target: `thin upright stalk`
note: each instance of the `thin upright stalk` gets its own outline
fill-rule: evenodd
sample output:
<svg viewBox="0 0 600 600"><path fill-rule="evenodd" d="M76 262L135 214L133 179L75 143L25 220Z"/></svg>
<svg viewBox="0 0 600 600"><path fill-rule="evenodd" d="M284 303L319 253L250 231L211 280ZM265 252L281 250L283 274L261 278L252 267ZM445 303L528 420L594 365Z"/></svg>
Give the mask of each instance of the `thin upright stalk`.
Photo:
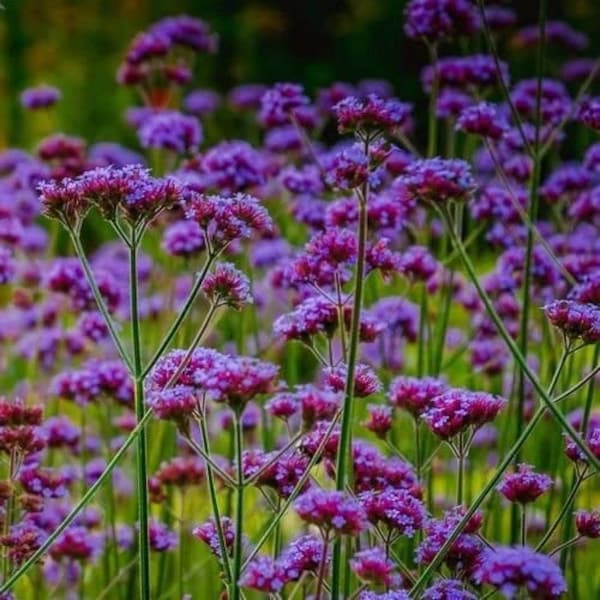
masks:
<svg viewBox="0 0 600 600"><path fill-rule="evenodd" d="M234 450L236 459L237 479L235 505L235 532L232 573L231 590L231 596L232 600L240 600L241 596L239 581L242 569L244 502L244 484L243 461L243 442L241 418L241 411L237 410L233 421L234 429Z"/></svg>
<svg viewBox="0 0 600 600"><path fill-rule="evenodd" d="M365 261L367 237L367 218L368 182L366 182L358 196L359 211L357 260L355 275L355 283L348 353L347 368L341 424L340 441L336 464L336 489L340 491L344 489L351 475L352 466L351 459L352 420L355 378L355 372L359 346L360 319L363 300L363 289L365 269ZM336 599L340 593L340 588L342 565L340 540L336 539L334 545L332 569L332 598ZM368 155L368 144L366 143L365 155Z"/></svg>
<svg viewBox="0 0 600 600"><path fill-rule="evenodd" d="M150 600L150 553L148 524L149 520L148 511L147 440L146 429L140 429L136 442L136 456L137 466L136 470L137 506L139 528L138 535L139 574L140 596L143 600ZM133 231L129 253L129 271L131 334L131 341L133 350L134 402L137 424L141 423L144 417L145 406L144 399L144 380L142 374L142 345L140 325L138 290L137 256L139 241Z"/></svg>
<svg viewBox="0 0 600 600"><path fill-rule="evenodd" d="M600 470L600 461L592 452L585 442L568 421L550 397L520 351L517 345L506 328L502 319L495 309L490 298L481 285L477 276L474 266L453 226L447 209L441 208L440 213L449 231L456 248L458 249L470 279L475 288L499 334L507 346L518 365L532 385L544 404L565 431L582 452L595 470Z"/></svg>
<svg viewBox="0 0 600 600"><path fill-rule="evenodd" d="M469 521L487 497L495 488L503 474L513 461L516 455L527 440L545 413L545 406L540 406L537 410L517 441L508 451L497 468L495 473L468 508L460 521L446 540L436 555L423 571L411 589L410 594L411 598L418 598L421 590L442 562L447 553ZM546 392L549 396L555 387L564 366L568 354L565 350Z"/></svg>

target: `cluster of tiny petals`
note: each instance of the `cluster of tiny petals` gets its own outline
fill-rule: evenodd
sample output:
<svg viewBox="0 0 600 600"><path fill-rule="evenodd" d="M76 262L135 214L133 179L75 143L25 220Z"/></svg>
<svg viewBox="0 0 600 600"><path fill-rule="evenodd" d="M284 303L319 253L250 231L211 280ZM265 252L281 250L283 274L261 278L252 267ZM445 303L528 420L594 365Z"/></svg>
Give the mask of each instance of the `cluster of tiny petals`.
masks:
<svg viewBox="0 0 600 600"><path fill-rule="evenodd" d="M215 519L209 519L209 520L193 529L192 534L207 545L215 556L221 558L222 551ZM220 523L226 551L229 555L233 548L235 536L233 523L229 517L222 517Z"/></svg>
<svg viewBox="0 0 600 600"><path fill-rule="evenodd" d="M441 579L423 592L423 600L477 600L477 596L473 593L467 590L464 583L455 579Z"/></svg>
<svg viewBox="0 0 600 600"><path fill-rule="evenodd" d="M512 548L508 547L498 547L485 552L480 564L473 575L478 584L485 584L493 586L507 598L516 598L520 590L525 590L531 598L549 600L561 597L566 590L566 583L559 567L550 557L536 552L527 547Z"/></svg>
<svg viewBox="0 0 600 600"><path fill-rule="evenodd" d="M399 178L413 196L421 200L436 203L443 203L450 200L459 201L469 200L476 186L469 164L460 159L454 159L432 158L419 160L407 166L404 174Z"/></svg>
<svg viewBox="0 0 600 600"><path fill-rule="evenodd" d="M573 339L580 339L586 343L594 343L600 341L600 309L594 304L581 303L573 300L555 300L543 308L549 321L568 338Z"/></svg>
<svg viewBox="0 0 600 600"><path fill-rule="evenodd" d="M279 317L275 320L273 327L275 334L287 340L306 340L315 335L321 333L328 336L333 334L338 324L338 314L335 306L326 299L320 296L312 296L297 305L294 310Z"/></svg>
<svg viewBox="0 0 600 600"><path fill-rule="evenodd" d="M370 521L376 524L383 524L395 533L411 538L422 528L426 517L426 512L422 502L407 490L388 487L380 491L368 491L360 494L359 499Z"/></svg>
<svg viewBox="0 0 600 600"><path fill-rule="evenodd" d="M507 127L506 122L498 112L495 106L489 103L482 102L482 103L467 107L461 113L456 124L456 129L469 133L477 135L494 140L500 139Z"/></svg>
<svg viewBox="0 0 600 600"><path fill-rule="evenodd" d="M302 86L292 83L277 83L275 86L266 91L261 98L261 106L259 114L259 122L266 127L274 127L288 124L292 115L300 108L308 105L309 99L305 96Z"/></svg>
<svg viewBox="0 0 600 600"><path fill-rule="evenodd" d="M600 130L600 98L595 98L585 101L580 107L578 111L578 118L583 124L592 129L596 130Z"/></svg>
<svg viewBox="0 0 600 600"><path fill-rule="evenodd" d="M240 271L232 263L219 263L214 270L214 271L207 275L202 284L202 290L207 297L213 304L218 305L223 304L239 310L246 304L252 303L253 300L250 289L250 282L246 275Z"/></svg>
<svg viewBox="0 0 600 600"><path fill-rule="evenodd" d="M575 524L577 531L581 536L592 539L600 538L600 511L596 510L592 511L586 511L580 510L575 513Z"/></svg>
<svg viewBox="0 0 600 600"><path fill-rule="evenodd" d="M388 432L391 430L393 422L393 415L392 406L369 404L367 408L368 412L368 418L362 423L365 428L381 438L385 438Z"/></svg>
<svg viewBox="0 0 600 600"><path fill-rule="evenodd" d="M428 409L432 399L442 394L448 389L446 384L442 381L433 377L417 378L405 376L400 376L393 380L390 386L388 398L390 403L394 406L406 410L415 417L419 417Z"/></svg>
<svg viewBox="0 0 600 600"><path fill-rule="evenodd" d="M355 368L354 379L354 396L360 398L369 396L378 392L382 389L382 384L372 368L365 364L357 364ZM336 391L341 391L345 388L345 384L347 376L347 365L340 365L333 368L328 368L325 372L325 378L326 384Z"/></svg>
<svg viewBox="0 0 600 600"><path fill-rule="evenodd" d="M138 133L142 147L167 150L179 154L183 154L196 151L202 140L202 133L200 124L195 117L182 114L176 111L161 111L144 122Z"/></svg>
<svg viewBox="0 0 600 600"><path fill-rule="evenodd" d="M512 502L517 502L523 504L532 502L544 493L549 490L553 483L552 478L544 474L535 473L530 465L524 464L519 464L515 473L505 475L497 489L505 498Z"/></svg>
<svg viewBox="0 0 600 600"><path fill-rule="evenodd" d="M34 88L29 88L23 91L21 95L21 102L24 107L30 110L33 110L47 108L57 103L61 97L61 92L57 88L46 85L41 85Z"/></svg>
<svg viewBox="0 0 600 600"><path fill-rule="evenodd" d="M444 439L449 439L465 431L470 427L477 428L494 419L506 404L504 399L487 393L460 389L452 389L433 398L429 407L422 416L432 432Z"/></svg>
<svg viewBox="0 0 600 600"><path fill-rule="evenodd" d="M480 28L480 22L474 5L466 0L410 0L405 9L405 22L404 31L409 38L422 38L434 43L444 39L473 34Z"/></svg>
<svg viewBox="0 0 600 600"><path fill-rule="evenodd" d="M282 565L277 561L271 557L264 555L260 555L253 559L244 570L239 582L239 586L271 594L275 594L279 593L287 582L286 574Z"/></svg>
<svg viewBox="0 0 600 600"><path fill-rule="evenodd" d="M339 132L356 131L391 131L404 125L409 117L411 109L410 105L391 99L384 99L370 93L366 98L358 98L350 95L337 103L332 109L337 120Z"/></svg>
<svg viewBox="0 0 600 600"><path fill-rule="evenodd" d="M434 66L429 66L424 69L422 76L423 85L426 91L430 91L435 77L442 88L452 88L460 90L471 90L475 88L486 88L496 86L502 80L508 83L509 77L507 63L500 62L500 73L498 70L493 56L480 54L471 56L447 57L438 60Z"/></svg>
<svg viewBox="0 0 600 600"><path fill-rule="evenodd" d="M350 560L350 568L361 581L377 585L388 586L392 585L397 577L394 572L395 568L394 564L386 555L383 549L379 547L374 547L357 552Z"/></svg>
<svg viewBox="0 0 600 600"><path fill-rule="evenodd" d="M301 519L318 527L324 531L331 532L336 535L348 535L355 536L362 532L367 526L366 515L360 504L343 492L333 491L328 491L318 488L313 488L299 497L293 506Z"/></svg>

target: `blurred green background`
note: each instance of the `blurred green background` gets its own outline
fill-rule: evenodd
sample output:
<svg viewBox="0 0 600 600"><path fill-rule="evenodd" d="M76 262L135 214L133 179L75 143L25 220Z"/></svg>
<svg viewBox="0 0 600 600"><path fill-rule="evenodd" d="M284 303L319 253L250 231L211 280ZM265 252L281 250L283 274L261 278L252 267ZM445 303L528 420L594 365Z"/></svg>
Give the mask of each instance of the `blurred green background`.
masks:
<svg viewBox="0 0 600 600"><path fill-rule="evenodd" d="M188 13L203 18L220 34L221 48L217 56L203 57L199 62L197 84L224 90L237 83L254 81L299 80L311 89L336 80L356 81L364 77L386 78L393 82L400 98L418 103L422 98L417 75L426 58L422 45L407 41L402 34L404 0L4 0L4 10L0 12L0 43L2 47L0 70L0 145L32 145L39 132L48 128L26 117L19 106L18 95L25 87L43 82L61 87L64 97L53 117L56 128L94 141L110 139L123 140L126 133L122 119L123 109L137 99L131 90L115 85L115 72L131 38L154 21L168 14ZM592 41L588 56L599 56L600 43L600 0L549 0L550 18L563 18L587 32ZM516 0L506 4L518 10L521 24L536 22L537 0ZM521 56L516 75L533 72L533 57Z"/></svg>

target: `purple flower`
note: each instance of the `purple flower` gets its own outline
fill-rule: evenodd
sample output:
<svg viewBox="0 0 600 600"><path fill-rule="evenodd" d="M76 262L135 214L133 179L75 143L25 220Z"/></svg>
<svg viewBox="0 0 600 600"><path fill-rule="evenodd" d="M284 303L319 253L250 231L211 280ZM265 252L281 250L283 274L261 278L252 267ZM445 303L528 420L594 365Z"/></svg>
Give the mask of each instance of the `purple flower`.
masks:
<svg viewBox="0 0 600 600"><path fill-rule="evenodd" d="M325 181L329 186L343 190L349 190L363 185L367 180L369 176L369 168L368 159L363 152L358 146L354 145L348 148L345 148L328 160L327 169L325 176Z"/></svg>
<svg viewBox="0 0 600 600"><path fill-rule="evenodd" d="M317 573L322 560L324 551L323 542L313 535L308 534L294 540L284 549L278 561L285 572L287 581L297 581L303 573L308 572L313 573ZM325 558L328 562L329 557Z"/></svg>
<svg viewBox="0 0 600 600"><path fill-rule="evenodd" d="M475 100L468 93L449 87L443 87L436 101L436 114L439 118L448 119L455 119L465 110L474 104Z"/></svg>
<svg viewBox="0 0 600 600"><path fill-rule="evenodd" d="M543 124L557 125L568 116L571 106L571 101L563 84L559 81L548 79L542 79L541 88L540 116ZM510 94L513 104L522 117L534 121L537 113L537 101L538 83L537 79L527 79L517 83Z"/></svg>
<svg viewBox="0 0 600 600"><path fill-rule="evenodd" d="M580 339L586 343L594 343L600 341L600 308L592 304L586 304L570 300L555 300L543 308L549 321L556 327L563 332L566 337L570 339Z"/></svg>
<svg viewBox="0 0 600 600"><path fill-rule="evenodd" d="M436 203L443 203L450 200L457 201L464 201L469 199L476 187L476 183L472 176L470 166L465 161L458 159L451 159L433 158L416 161L407 167L404 175L399 178L414 198L424 201Z"/></svg>
<svg viewBox="0 0 600 600"><path fill-rule="evenodd" d="M600 538L600 511L596 510L592 511L586 511L580 510L575 513L575 523L577 531L581 536L592 539Z"/></svg>
<svg viewBox="0 0 600 600"><path fill-rule="evenodd" d="M16 263L13 257L13 253L10 249L0 245L0 284L4 284L11 283L15 279L16 273Z"/></svg>
<svg viewBox="0 0 600 600"><path fill-rule="evenodd" d="M365 428L381 438L385 438L392 426L393 422L393 414L391 406L370 404L367 406L368 418L363 424Z"/></svg>
<svg viewBox="0 0 600 600"><path fill-rule="evenodd" d="M332 109L338 124L338 130L342 133L350 131L355 131L365 133L371 132L392 131L405 125L410 116L411 106L394 99L384 99L370 93L366 98L358 98L354 96L348 96L336 104Z"/></svg>
<svg viewBox="0 0 600 600"><path fill-rule="evenodd" d="M279 593L288 581L286 575L285 569L279 562L268 556L260 555L251 561L244 570L239 581L240 586L271 594L275 594Z"/></svg>
<svg viewBox="0 0 600 600"><path fill-rule="evenodd" d="M423 38L432 43L455 37L473 35L480 27L480 22L475 7L466 0L410 0L405 9L405 20L404 30L407 36L414 39Z"/></svg>
<svg viewBox="0 0 600 600"><path fill-rule="evenodd" d="M163 232L162 247L165 252L173 256L190 257L195 255L202 251L205 247L204 238L201 228L196 222L189 220L180 220L168 226L168 228Z"/></svg>
<svg viewBox="0 0 600 600"><path fill-rule="evenodd" d="M37 87L24 90L21 96L21 103L26 109L33 110L50 107L57 103L61 97L61 92L57 88L45 85L41 85Z"/></svg>
<svg viewBox="0 0 600 600"><path fill-rule="evenodd" d="M440 579L433 585L424 591L423 594L422 600L477 600L477 596L465 588L465 584L459 580L451 579Z"/></svg>
<svg viewBox="0 0 600 600"><path fill-rule="evenodd" d="M273 324L273 328L276 335L288 340L296 339L308 342L311 336L322 333L329 337L334 333L338 323L338 316L335 305L320 296L314 296L308 298L301 303L291 312L278 317Z"/></svg>
<svg viewBox="0 0 600 600"><path fill-rule="evenodd" d="M198 89L190 92L185 98L183 102L184 107L187 112L197 115L201 117L206 116L214 112L218 108L220 101L220 97L218 93L212 90L204 90Z"/></svg>
<svg viewBox="0 0 600 600"><path fill-rule="evenodd" d="M384 586L388 587L397 581L398 575L394 573L396 566L386 555L383 549L378 547L374 547L359 551L349 561L350 567L356 576L363 582L371 584Z"/></svg>
<svg viewBox="0 0 600 600"><path fill-rule="evenodd" d="M193 529L192 534L207 545L216 557L222 558L222 552L215 520L212 518ZM228 517L221 517L221 527L223 534L225 549L228 554L232 553L235 536L233 521Z"/></svg>
<svg viewBox="0 0 600 600"><path fill-rule="evenodd" d="M372 368L369 365L358 363L355 368L354 379L354 396L358 398L367 397L380 391L383 386ZM340 392L344 390L347 376L347 365L341 364L336 367L325 369L325 378L326 384L334 390Z"/></svg>
<svg viewBox="0 0 600 600"><path fill-rule="evenodd" d="M166 420L173 420L179 423L185 422L198 407L198 399L192 388L180 385L175 386L161 391L152 392L149 396L147 402L159 419Z"/></svg>
<svg viewBox="0 0 600 600"><path fill-rule="evenodd" d="M585 125L595 130L600 130L600 98L592 98L592 99L583 101L578 111L578 119Z"/></svg>
<svg viewBox="0 0 600 600"><path fill-rule="evenodd" d="M448 389L447 385L442 381L431 377L420 378L422 379L405 376L400 376L393 380L390 386L388 398L390 403L394 406L406 410L416 418L421 416L429 407L432 400L443 393Z"/></svg>
<svg viewBox="0 0 600 600"><path fill-rule="evenodd" d="M234 109L239 111L246 110L258 109L261 103L261 99L267 89L265 85L249 83L240 85L231 89L228 95L228 104Z"/></svg>
<svg viewBox="0 0 600 600"><path fill-rule="evenodd" d="M184 115L175 111L163 111L151 117L141 125L138 134L142 147L167 150L179 154L184 154L196 151L202 140L202 132L200 123L195 117Z"/></svg>
<svg viewBox="0 0 600 600"><path fill-rule="evenodd" d="M505 475L497 488L500 493L509 501L524 504L535 501L540 496L551 488L553 484L552 478L544 474L534 472L532 466L525 464L519 464L515 473Z"/></svg>
<svg viewBox="0 0 600 600"><path fill-rule="evenodd" d="M481 516L477 514L472 518L463 531L451 545L445 557L445 562L449 567L469 574L479 563L483 548L483 544L476 534L481 524ZM458 508L449 511L444 514L443 518L430 520L425 527L425 538L416 550L416 560L418 564L426 565L431 562L459 523L463 514L463 509Z"/></svg>
<svg viewBox="0 0 600 600"><path fill-rule="evenodd" d="M157 521L151 521L149 524L149 541L151 550L158 552L168 551L174 549L177 545L177 537L176 533L172 531L164 524Z"/></svg>
<svg viewBox="0 0 600 600"><path fill-rule="evenodd" d="M489 103L484 102L465 108L461 113L456 124L456 129L465 132L496 140L501 138L503 133L507 127L506 121L498 112L495 106Z"/></svg>
<svg viewBox="0 0 600 600"><path fill-rule="evenodd" d="M244 141L235 140L222 142L209 149L200 160L201 171L206 177L206 185L216 190L220 193L227 192L231 193L242 192L261 185L265 183L269 167L269 163L263 154Z"/></svg>
<svg viewBox="0 0 600 600"><path fill-rule="evenodd" d="M561 597L566 590L566 584L559 567L551 558L525 547L514 548L506 547L498 547L485 552L479 565L475 572L474 577L479 584L487 584L499 590L505 598L517 598L520 589L526 590L531 598L549 600Z"/></svg>
<svg viewBox="0 0 600 600"><path fill-rule="evenodd" d="M302 520L315 525L326 534L330 532L336 535L347 535L356 536L367 527L366 515L361 505L343 492L333 491L327 491L316 487L306 492L297 499L294 505L296 511Z"/></svg>
<svg viewBox="0 0 600 600"><path fill-rule="evenodd" d="M209 273L202 284L202 290L206 297L215 305L225 305L233 308L237 310L241 309L245 304L249 304L253 302L253 298L251 293L249 280L247 276L230 263L219 263L215 268L213 272Z"/></svg>
<svg viewBox="0 0 600 600"><path fill-rule="evenodd" d="M429 407L422 416L433 433L445 440L449 439L465 431L470 427L477 428L494 419L506 404L505 399L483 392L477 392L461 389L452 389L433 398Z"/></svg>
<svg viewBox="0 0 600 600"><path fill-rule="evenodd" d="M94 533L90 531L85 527L80 525L72 525L61 534L50 549L50 555L56 560L63 558L82 561L93 560L99 556L102 550L104 543L103 537L99 534Z"/></svg>
<svg viewBox="0 0 600 600"><path fill-rule="evenodd" d="M436 76L441 87L449 87L467 91L472 89L493 87L498 85L501 79L508 83L509 77L507 63L500 62L500 72L499 74L493 57L489 55L478 54L464 57L446 57L441 59L434 65L427 66L422 72L422 83L425 91L429 92Z"/></svg>
<svg viewBox="0 0 600 600"><path fill-rule="evenodd" d="M569 25L562 21L553 21L551 20L546 22L544 35L548 44L553 44L564 49L580 52L588 46L589 41L586 35L574 29ZM537 24L523 28L515 34L512 41L515 46L527 48L534 48L539 44L540 28Z"/></svg>
<svg viewBox="0 0 600 600"><path fill-rule="evenodd" d="M402 535L411 538L422 528L426 517L426 512L422 502L411 493L404 489L386 488L380 491L368 491L360 494L359 499L370 521L375 524L381 524L385 526L396 535Z"/></svg>
<svg viewBox="0 0 600 600"><path fill-rule="evenodd" d="M379 593L371 591L364 591L359 595L358 600L410 600L410 596L408 592L400 589L396 590L392 590L385 592Z"/></svg>
<svg viewBox="0 0 600 600"><path fill-rule="evenodd" d="M267 90L261 98L261 106L259 114L259 122L265 127L270 128L283 125L287 125L290 121L290 116L295 114L296 110L309 104L309 99L305 96L302 86L294 83L276 83L273 87Z"/></svg>
<svg viewBox="0 0 600 600"><path fill-rule="evenodd" d="M96 166L104 166L123 167L127 165L144 165L145 163L143 156L117 143L105 142L100 142L93 145L89 151L89 159L92 164Z"/></svg>
<svg viewBox="0 0 600 600"><path fill-rule="evenodd" d="M182 46L200 53L211 53L216 51L218 39L216 35L211 33L208 25L202 20L185 15L181 15L173 17L166 17L154 24L149 31L152 35L163 36L172 44Z"/></svg>

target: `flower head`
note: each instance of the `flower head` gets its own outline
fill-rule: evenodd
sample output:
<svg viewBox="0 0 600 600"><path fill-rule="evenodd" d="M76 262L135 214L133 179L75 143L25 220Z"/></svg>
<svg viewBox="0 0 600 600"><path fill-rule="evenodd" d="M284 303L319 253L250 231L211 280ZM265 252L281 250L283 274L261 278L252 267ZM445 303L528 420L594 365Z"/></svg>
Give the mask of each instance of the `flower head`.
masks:
<svg viewBox="0 0 600 600"><path fill-rule="evenodd" d="M475 572L474 577L477 583L491 585L497 589L507 598L516 598L520 589L525 589L531 598L549 600L561 597L566 590L566 583L559 567L551 558L526 547L513 548L507 547L498 547L485 552L479 565Z"/></svg>
<svg viewBox="0 0 600 600"><path fill-rule="evenodd" d="M327 491L316 487L302 494L294 504L295 509L301 519L318 527L324 532L330 532L336 535L357 535L367 527L366 515L361 505L343 492L333 491Z"/></svg>
<svg viewBox="0 0 600 600"><path fill-rule="evenodd" d="M524 464L519 464L515 473L505 475L503 479L497 488L500 493L511 502L517 502L523 504L531 502L535 500L544 493L549 490L553 483L552 478L544 474L535 473L530 465Z"/></svg>
<svg viewBox="0 0 600 600"><path fill-rule="evenodd" d="M214 305L226 305L239 310L245 305L253 301L250 289L250 283L247 276L230 263L219 263L213 271L207 275L202 285L202 290Z"/></svg>
<svg viewBox="0 0 600 600"><path fill-rule="evenodd" d="M398 579L398 575L394 573L395 569L395 565L386 555L383 549L378 547L374 547L359 551L349 561L351 569L362 582L389 587Z"/></svg>
<svg viewBox="0 0 600 600"><path fill-rule="evenodd" d="M371 132L392 131L405 125L410 115L411 106L394 99L384 99L370 93L366 98L360 98L353 96L346 97L336 104L332 109L337 119L338 128L341 133L355 131L365 134Z"/></svg>
<svg viewBox="0 0 600 600"><path fill-rule="evenodd" d="M30 110L34 110L43 108L47 108L54 105L60 100L61 96L60 90L54 87L46 85L41 85L37 87L24 90L21 96L21 102L24 107Z"/></svg>
<svg viewBox="0 0 600 600"><path fill-rule="evenodd" d="M444 39L473 34L479 29L480 25L479 19L474 6L466 0L410 0L405 9L405 23L404 30L407 36L414 39L423 38L429 42L434 43Z"/></svg>
<svg viewBox="0 0 600 600"><path fill-rule="evenodd" d="M575 512L575 523L578 534L584 537L594 539L600 538L600 511L596 510L592 511L584 511L583 510Z"/></svg>

